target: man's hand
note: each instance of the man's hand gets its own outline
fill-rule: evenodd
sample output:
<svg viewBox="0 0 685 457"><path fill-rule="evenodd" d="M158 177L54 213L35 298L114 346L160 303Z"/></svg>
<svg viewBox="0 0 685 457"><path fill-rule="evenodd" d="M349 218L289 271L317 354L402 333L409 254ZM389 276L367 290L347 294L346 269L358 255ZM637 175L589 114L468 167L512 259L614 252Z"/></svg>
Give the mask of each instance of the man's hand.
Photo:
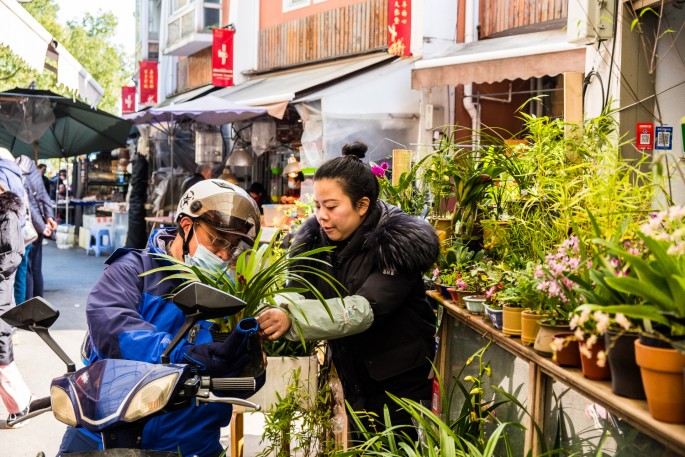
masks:
<svg viewBox="0 0 685 457"><path fill-rule="evenodd" d="M46 223L52 231L56 230L57 226L57 225L56 221L52 218L51 217L47 219ZM50 235L45 235L48 236Z"/></svg>
<svg viewBox="0 0 685 457"><path fill-rule="evenodd" d="M257 315L256 319L259 325L259 332L262 337L269 340L277 340L287 332L290 328L292 323L291 320L283 310L278 308L271 308Z"/></svg>

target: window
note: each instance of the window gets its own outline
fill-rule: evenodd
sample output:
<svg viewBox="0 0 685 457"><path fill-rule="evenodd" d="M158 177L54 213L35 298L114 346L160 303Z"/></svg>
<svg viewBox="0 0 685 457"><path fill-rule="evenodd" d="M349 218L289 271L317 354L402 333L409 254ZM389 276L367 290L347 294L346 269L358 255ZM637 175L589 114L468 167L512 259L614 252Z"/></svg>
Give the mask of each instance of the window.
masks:
<svg viewBox="0 0 685 457"><path fill-rule="evenodd" d="M283 12L287 12L301 8L309 6L311 2L311 0L283 0Z"/></svg>

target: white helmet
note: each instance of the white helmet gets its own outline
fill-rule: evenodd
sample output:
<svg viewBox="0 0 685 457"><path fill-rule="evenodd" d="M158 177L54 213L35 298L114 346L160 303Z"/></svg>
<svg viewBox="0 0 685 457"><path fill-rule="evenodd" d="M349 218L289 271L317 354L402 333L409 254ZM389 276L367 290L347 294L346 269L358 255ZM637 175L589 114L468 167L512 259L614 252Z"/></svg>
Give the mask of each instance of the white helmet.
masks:
<svg viewBox="0 0 685 457"><path fill-rule="evenodd" d="M183 195L178 203L176 222L179 223L182 217L187 216L193 219L199 219L218 231L224 233L242 235L242 240L251 245L260 229L260 212L254 199L244 190L238 186L219 179L208 179L199 182L190 187Z"/></svg>

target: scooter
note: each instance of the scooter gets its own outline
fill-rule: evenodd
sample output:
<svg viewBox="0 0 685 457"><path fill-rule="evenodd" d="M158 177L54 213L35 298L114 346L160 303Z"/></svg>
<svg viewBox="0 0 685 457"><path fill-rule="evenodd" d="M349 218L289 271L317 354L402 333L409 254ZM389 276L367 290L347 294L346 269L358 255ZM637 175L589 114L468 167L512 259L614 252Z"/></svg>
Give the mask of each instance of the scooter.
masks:
<svg viewBox="0 0 685 457"><path fill-rule="evenodd" d="M198 406L203 403L222 402L260 410L260 406L245 399L258 391L263 383L265 368L259 337L253 331L257 326L255 319L245 319L229 337L246 339L238 342L247 349L249 360L237 378L215 378L200 375L192 365L169 363L169 354L198 321L233 315L245 307L246 303L236 297L200 283L190 283L172 298L186 316L184 323L162 355L162 364L116 359L100 360L79 370L49 334L48 328L58 319L59 311L41 297L35 297L4 313L0 318L16 328L35 332L60 358L67 365L67 374L52 380L49 397L32 400L27 415L7 424L12 425L52 410L56 419L72 427L81 427L102 436L104 450L69 454L75 457L178 457L177 453L140 450L144 425L153 417L194 404Z"/></svg>

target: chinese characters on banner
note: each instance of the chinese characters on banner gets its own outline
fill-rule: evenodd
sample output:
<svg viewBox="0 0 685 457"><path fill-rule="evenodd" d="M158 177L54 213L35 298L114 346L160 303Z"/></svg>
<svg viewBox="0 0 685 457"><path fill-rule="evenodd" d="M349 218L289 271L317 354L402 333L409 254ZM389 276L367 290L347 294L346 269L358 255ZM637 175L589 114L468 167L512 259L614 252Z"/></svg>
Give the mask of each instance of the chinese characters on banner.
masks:
<svg viewBox="0 0 685 457"><path fill-rule="evenodd" d="M127 114L135 112L135 108L136 86L126 86L122 88L122 114Z"/></svg>
<svg viewBox="0 0 685 457"><path fill-rule="evenodd" d="M410 48L411 42L411 0L389 0L388 5L389 9L388 14L388 53L393 55L402 56L410 56L411 52Z"/></svg>
<svg viewBox="0 0 685 457"><path fill-rule="evenodd" d="M158 76L157 61L140 61L140 105L155 105L157 102L157 82Z"/></svg>
<svg viewBox="0 0 685 457"><path fill-rule="evenodd" d="M219 87L233 86L233 54L234 30L222 28L213 28L213 34L212 57L212 85Z"/></svg>

